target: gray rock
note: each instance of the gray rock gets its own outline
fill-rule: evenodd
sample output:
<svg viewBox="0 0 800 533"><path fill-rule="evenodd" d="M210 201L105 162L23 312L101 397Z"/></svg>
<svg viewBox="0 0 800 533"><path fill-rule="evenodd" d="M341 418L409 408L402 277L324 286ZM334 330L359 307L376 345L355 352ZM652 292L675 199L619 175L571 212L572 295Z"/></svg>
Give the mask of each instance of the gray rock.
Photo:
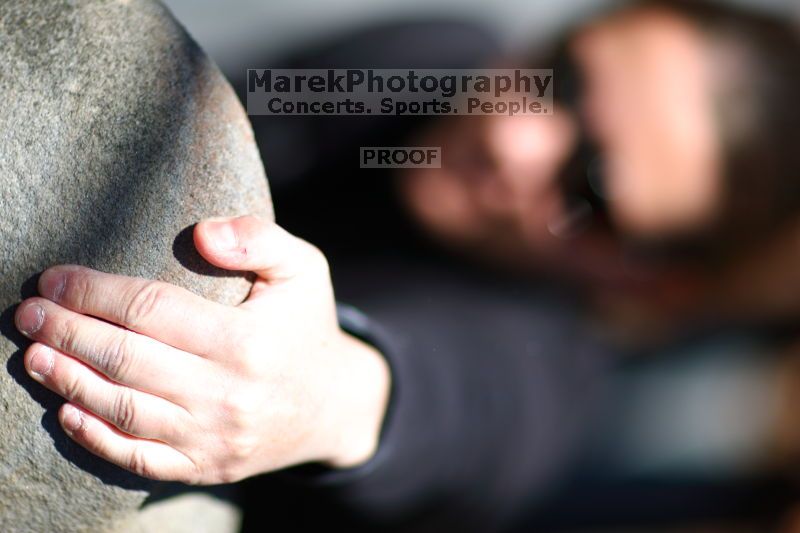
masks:
<svg viewBox="0 0 800 533"><path fill-rule="evenodd" d="M21 298L35 293L35 275L54 263L78 263L105 271L160 279L186 287L206 297L232 304L244 299L251 284L244 274L213 270L195 254L189 227L203 217L255 213L272 217L266 180L246 115L219 71L161 5L147 0L89 1L24 0L0 2L0 313L0 456L0 532L145 531L226 531L237 527L236 507L215 495L195 493L193 488L150 483L100 460L71 442L59 428L55 413L62 400L32 382L23 371L21 354L27 343L12 327L13 309Z"/></svg>

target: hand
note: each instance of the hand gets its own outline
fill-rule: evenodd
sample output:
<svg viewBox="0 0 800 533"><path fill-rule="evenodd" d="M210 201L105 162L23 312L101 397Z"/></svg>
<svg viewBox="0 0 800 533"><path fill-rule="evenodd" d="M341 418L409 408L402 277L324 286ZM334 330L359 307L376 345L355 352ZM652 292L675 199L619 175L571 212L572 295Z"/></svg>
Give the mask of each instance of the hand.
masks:
<svg viewBox="0 0 800 533"><path fill-rule="evenodd" d="M69 436L93 453L144 477L198 484L226 483L299 463L317 461L340 467L358 466L375 452L389 388L388 366L377 351L340 330L326 260L319 250L272 224L251 216L232 219L213 219L199 223L194 232L196 248L210 263L226 269L254 271L258 276L247 300L235 308L208 301L186 290L165 283L103 273L78 266L56 266L39 276L39 296L23 301L16 313L17 328L34 342L24 354L25 367L33 378L68 401L60 409L59 420Z"/></svg>

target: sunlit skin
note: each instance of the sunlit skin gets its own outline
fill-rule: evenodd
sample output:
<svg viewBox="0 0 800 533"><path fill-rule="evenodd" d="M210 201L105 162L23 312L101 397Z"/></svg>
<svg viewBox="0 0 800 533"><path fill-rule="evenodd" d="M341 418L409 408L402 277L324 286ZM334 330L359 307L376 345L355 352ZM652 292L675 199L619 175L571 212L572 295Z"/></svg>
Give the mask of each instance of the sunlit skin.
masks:
<svg viewBox="0 0 800 533"><path fill-rule="evenodd" d="M67 400L58 414L62 426L71 438L101 457L145 477L199 484L230 482L298 463L317 461L338 467L354 466L367 460L374 452L390 385L389 373L380 353L339 329L326 260L317 249L270 222L251 217L201 222L195 229L196 248L210 263L226 269L252 271L258 276L248 299L235 308L208 301L186 290L163 283L106 274L78 266L59 266L46 270L39 279L39 296L23 301L15 315L17 328L34 342L24 353L25 368L35 380Z"/></svg>
<svg viewBox="0 0 800 533"><path fill-rule="evenodd" d="M343 332L337 325L333 293L325 259L317 249L270 223L251 217L200 223L195 232L196 248L211 263L225 269L253 271L259 277L248 300L236 308L216 304L171 285L101 273L77 266L55 266L40 276L39 296L22 302L16 314L17 327L34 342L23 357L32 378L67 399L58 416L67 434L98 456L147 477L203 484L227 482L312 460L340 467L360 465L374 454L391 384L387 367L379 352ZM663 12L639 12L602 21L586 29L574 43L576 56L589 75L586 107L594 133L607 155L611 215L625 233L648 236L671 233L713 220L719 188L717 152L710 106L710 84L700 36L689 23ZM425 145L443 146L444 168L411 173L399 180L400 193L421 225L448 245L480 251L481 255L503 259L536 257L539 261L599 270L619 267L618 259L592 239L566 241L553 233L554 223L566 215L555 181L556 171L568 155L576 138L575 117L557 111L552 117L465 117L436 126ZM681 100L671 98L672 83L680 83Z"/></svg>
<svg viewBox="0 0 800 533"><path fill-rule="evenodd" d="M606 181L612 217L623 232L644 238L692 231L710 224L719 210L718 202L722 195L719 133L716 128L714 113L714 90L712 68L704 36L687 21L666 12L646 11L625 15L586 29L573 42L574 54L586 78L586 98L584 104L590 128L601 147L606 163Z"/></svg>

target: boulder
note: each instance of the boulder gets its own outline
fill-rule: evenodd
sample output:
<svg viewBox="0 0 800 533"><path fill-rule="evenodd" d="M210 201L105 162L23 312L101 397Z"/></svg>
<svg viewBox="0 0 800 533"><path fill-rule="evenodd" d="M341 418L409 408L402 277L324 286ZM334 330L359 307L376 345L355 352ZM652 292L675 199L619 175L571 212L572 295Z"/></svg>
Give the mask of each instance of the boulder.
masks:
<svg viewBox="0 0 800 533"><path fill-rule="evenodd" d="M225 491L151 482L128 473L86 452L62 433L55 414L63 400L34 383L25 373L21 358L27 343L12 326L13 311L22 298L35 294L36 275L52 264L77 263L104 271L164 280L229 305L244 300L252 283L246 274L211 269L193 250L191 226L202 218L252 213L272 217L266 179L246 114L218 69L160 3L148 0L30 0L0 3L0 313L0 469L0 531L19 532L134 531L228 531L237 529L238 511Z"/></svg>

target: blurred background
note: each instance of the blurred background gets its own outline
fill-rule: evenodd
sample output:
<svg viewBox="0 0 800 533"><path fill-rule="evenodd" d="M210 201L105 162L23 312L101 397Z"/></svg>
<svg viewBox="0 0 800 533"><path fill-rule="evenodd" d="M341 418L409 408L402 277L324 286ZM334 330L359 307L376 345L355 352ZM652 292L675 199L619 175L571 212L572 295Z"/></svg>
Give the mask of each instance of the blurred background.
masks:
<svg viewBox="0 0 800 533"><path fill-rule="evenodd" d="M421 460L464 472L476 492L487 482L536 485L519 509L520 531L725 532L800 532L800 315L800 107L800 49L792 26L800 17L798 0L721 1L745 10L694 9L692 1L676 1L678 18L639 12L607 16L615 3L593 0L558 0L259 1L165 0L174 13L228 76L241 98L246 68L479 67L501 60L555 70L557 111L549 118L461 117L432 120L388 117L250 117L273 190L278 223L321 248L328 257L338 298L358 306L379 322L414 340L401 356L424 367L424 358L439 360L453 380L463 379L464 405L502 390L508 400L500 413L487 406L482 419L467 419L466 408L404 429L421 435ZM443 146L443 169L435 171L366 172L356 164L359 146ZM530 407L544 405L547 442L508 460L529 467L494 478L511 441L524 439L526 424L539 424ZM311 497L268 484L251 487L256 507L267 495L301 518ZM454 512L480 532L475 508L463 502L484 495L451 486ZM453 427L456 450L442 445L441 426ZM466 464L459 454L484 453L481 465ZM516 380L521 354L531 382ZM687 31L687 20L703 31Z"/></svg>
<svg viewBox="0 0 800 533"><path fill-rule="evenodd" d="M613 4L607 0L502 0L491 2L479 0L408 0L401 2L386 0L300 0L231 0L224 3L212 0L164 0L176 16L229 77L238 78L242 69L258 67L252 61L264 59L264 52L279 55L296 46L329 37L361 25L390 21L397 18L452 16L463 17L491 25L512 45L529 45L552 38L570 21L590 10ZM738 0L739 4L800 18L800 6L795 0Z"/></svg>

